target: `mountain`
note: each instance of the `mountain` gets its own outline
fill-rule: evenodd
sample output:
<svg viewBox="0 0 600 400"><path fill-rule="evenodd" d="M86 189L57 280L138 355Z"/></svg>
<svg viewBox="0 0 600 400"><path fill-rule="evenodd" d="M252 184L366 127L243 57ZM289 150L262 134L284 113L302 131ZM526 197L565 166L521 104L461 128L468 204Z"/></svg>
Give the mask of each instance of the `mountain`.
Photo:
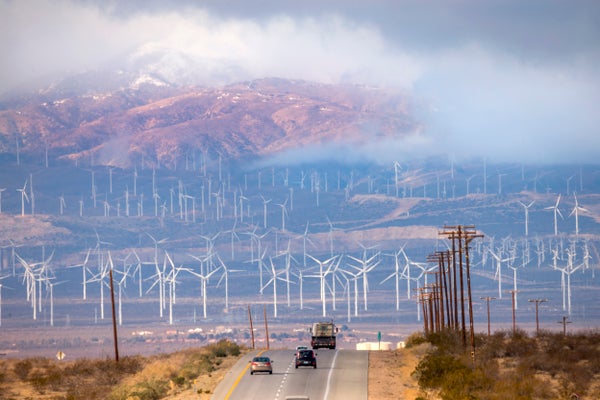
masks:
<svg viewBox="0 0 600 400"><path fill-rule="evenodd" d="M18 154L22 157L40 158L47 154L53 159L66 160L127 168L143 159L146 165L160 165L170 168L192 153L201 152L212 156L219 155L226 160L245 160L271 156L287 150L308 148L314 145L350 143L359 145L379 139L401 137L417 131L418 125L412 114L410 98L405 94L377 88L356 85L330 84L275 78L268 78L214 87L175 84L159 73L146 71L136 73L119 71L76 75L28 97L3 101L0 107L0 153Z"/></svg>

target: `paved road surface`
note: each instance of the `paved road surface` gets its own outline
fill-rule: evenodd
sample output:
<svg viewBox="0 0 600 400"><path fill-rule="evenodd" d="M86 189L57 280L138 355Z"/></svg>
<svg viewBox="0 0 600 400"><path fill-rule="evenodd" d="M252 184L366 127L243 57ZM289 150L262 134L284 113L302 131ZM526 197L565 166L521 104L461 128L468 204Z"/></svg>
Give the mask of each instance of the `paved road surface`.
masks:
<svg viewBox="0 0 600 400"><path fill-rule="evenodd" d="M250 376L249 367L249 360L259 352L255 351L242 357L230 371L216 389L212 397L213 400L250 400L254 399L267 400L285 400L286 396L297 395L309 396L310 400L367 400L368 364L368 352L364 351L344 350L327 350L321 349L317 351L317 369L306 367L294 368L294 350L289 350L272 350L261 352L274 360L272 375L258 373Z"/></svg>

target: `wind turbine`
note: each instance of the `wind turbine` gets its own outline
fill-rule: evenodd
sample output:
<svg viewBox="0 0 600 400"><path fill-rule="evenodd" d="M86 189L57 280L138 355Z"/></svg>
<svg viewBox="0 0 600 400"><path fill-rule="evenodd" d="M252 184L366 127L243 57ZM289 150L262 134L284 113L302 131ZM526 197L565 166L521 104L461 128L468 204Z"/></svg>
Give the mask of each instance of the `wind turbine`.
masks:
<svg viewBox="0 0 600 400"><path fill-rule="evenodd" d="M291 305L290 290L290 284L291 282L290 277L292 260L297 263L291 252L291 240L288 240L288 244L286 250L281 253L277 257L281 256L285 256L285 277L287 293L287 303L288 309Z"/></svg>
<svg viewBox="0 0 600 400"><path fill-rule="evenodd" d="M299 292L300 310L304 310L303 303L303 278L304 278L302 269L298 268L298 273L291 272L291 274L297 277L299 282Z"/></svg>
<svg viewBox="0 0 600 400"><path fill-rule="evenodd" d="M49 289L48 291L50 299L50 326L54 327L54 309L53 290L54 286L57 285L61 284L66 282L67 281L57 282L52 282L48 280L47 279L46 284Z"/></svg>
<svg viewBox="0 0 600 400"><path fill-rule="evenodd" d="M351 322L351 297L350 278L343 272L347 272L346 271L340 270L342 273L343 278L345 279L346 283L343 287L347 297L347 322Z"/></svg>
<svg viewBox="0 0 600 400"><path fill-rule="evenodd" d="M574 193L575 205L569 216L573 215L575 216L576 230L576 234L578 237L579 233L579 212L587 212L588 210L580 206L579 206L577 198L575 192Z"/></svg>
<svg viewBox="0 0 600 400"><path fill-rule="evenodd" d="M379 264L381 260L377 260L374 264L373 261L379 257L380 253L378 252L366 260L366 253L363 254L363 259L359 259L355 257L348 255L349 258L360 264L360 268L359 266L349 264L349 266L356 269L362 277L363 287L363 292L364 310L367 311L368 307L367 303L368 281L367 273L371 271Z"/></svg>
<svg viewBox="0 0 600 400"><path fill-rule="evenodd" d="M514 297L514 305L515 309L518 309L518 303L517 299L518 295L517 280L517 273L518 265L513 265L510 262L507 264L508 268L513 270L513 290L515 294ZM514 260L512 258L508 260L510 261Z"/></svg>
<svg viewBox="0 0 600 400"><path fill-rule="evenodd" d="M15 254L15 257L23 267L25 271L24 270L23 281L26 286L26 300L31 302L35 304L35 300L31 299L35 296L36 289L35 280L35 275L33 269L33 267L17 254ZM34 312L33 319L36 320L35 305L34 308Z"/></svg>
<svg viewBox="0 0 600 400"><path fill-rule="evenodd" d="M571 314L571 275L583 266L585 264L580 264L574 267L574 260L575 256L574 253L567 249L568 261L566 273L567 277L567 294L568 306L567 310L569 315Z"/></svg>
<svg viewBox="0 0 600 400"><path fill-rule="evenodd" d="M154 216L157 217L158 215L159 206L160 200L161 199L159 194L157 193L159 192L154 192L152 195L154 202L154 209L155 213Z"/></svg>
<svg viewBox="0 0 600 400"><path fill-rule="evenodd" d="M330 219L327 216L327 220L330 228L328 233L330 248L330 256L333 257L333 234L334 230L342 230L338 228L334 228L334 227Z"/></svg>
<svg viewBox="0 0 600 400"><path fill-rule="evenodd" d="M15 277L16 275L16 264L17 258L16 247L21 247L22 245L21 246L17 246L13 240L11 239L7 239L10 243L11 249L11 256L12 276Z"/></svg>
<svg viewBox="0 0 600 400"><path fill-rule="evenodd" d="M525 236L528 236L528 232L529 214L529 209L535 202L536 201L532 201L527 205L519 201L520 204L524 207L525 213Z"/></svg>
<svg viewBox="0 0 600 400"><path fill-rule="evenodd" d="M66 209L66 204L65 200L64 195L61 195L59 198L59 209L60 215L63 215L64 211L65 207Z"/></svg>
<svg viewBox="0 0 600 400"><path fill-rule="evenodd" d="M168 282L170 291L169 295L171 304L169 306L172 310L172 305L176 303L176 277L179 271L175 266L173 260L167 251L165 249L165 264L167 261L171 268L169 273L165 279L165 282ZM166 272L166 267L165 270Z"/></svg>
<svg viewBox="0 0 600 400"><path fill-rule="evenodd" d="M7 189L5 188L0 188L0 215L2 212L2 192L3 192Z"/></svg>
<svg viewBox="0 0 600 400"><path fill-rule="evenodd" d="M308 232L309 222L307 221L305 229L303 235L299 237L303 237L303 266L306 267L306 261L307 253L306 246L307 242L308 242L313 245L315 244L312 241L309 237Z"/></svg>
<svg viewBox="0 0 600 400"><path fill-rule="evenodd" d="M30 173L30 179L29 177L30 182L29 189L29 194L31 209L31 215L35 215L35 195L33 185L33 173ZM39 172L38 170L36 173Z"/></svg>
<svg viewBox="0 0 600 400"><path fill-rule="evenodd" d="M118 291L118 322L119 326L122 326L122 303L123 287L126 286L126 280L129 275L130 265L129 267L124 264L123 271L115 270L113 271L122 275L118 281L117 279Z"/></svg>
<svg viewBox="0 0 600 400"><path fill-rule="evenodd" d="M169 262L171 266L171 270L163 280L169 284L169 325L173 325L173 306L176 302L176 282L178 273L183 269L181 268L176 268L170 256L165 251L165 259Z"/></svg>
<svg viewBox="0 0 600 400"><path fill-rule="evenodd" d="M354 273L350 271L342 269L343 270L339 270L345 275L349 275L353 278L348 278L348 279L353 281L354 283L354 315L358 317L358 296L359 298L358 291L358 279L360 275L360 272Z"/></svg>
<svg viewBox="0 0 600 400"><path fill-rule="evenodd" d="M28 194L26 193L27 179L24 184L23 188L19 189L16 190L20 192L21 192L21 216L24 216L25 214L25 203L26 201L29 202Z"/></svg>
<svg viewBox="0 0 600 400"><path fill-rule="evenodd" d="M134 256L137 261L136 261L135 265L136 265L133 271L131 276L135 276L136 272L138 276L138 278L137 276L138 290L138 295L140 299L143 295L143 279L142 266L146 263L143 263L137 253L133 248L131 252L126 256L125 261L132 255Z"/></svg>
<svg viewBox="0 0 600 400"><path fill-rule="evenodd" d="M325 278L331 267L331 263L338 257L334 256L324 261L322 261L309 254L307 256L313 260L314 262L318 264L319 268L319 273L316 277L320 278L320 299L322 303L322 309L323 317L327 316L326 315L326 305L325 282ZM326 272L324 269L326 265L328 266Z"/></svg>
<svg viewBox="0 0 600 400"><path fill-rule="evenodd" d="M470 181L477 175L471 175L470 177L466 178L466 195L468 196L470 193Z"/></svg>
<svg viewBox="0 0 600 400"><path fill-rule="evenodd" d="M211 193L213 194L211 195L215 197L216 213L216 220L218 221L222 218L223 210L222 192L224 192L224 188L220 187L219 186L219 190L216 192Z"/></svg>
<svg viewBox="0 0 600 400"><path fill-rule="evenodd" d="M502 173L498 172L498 194L501 195L502 195L502 176L508 175L506 173Z"/></svg>
<svg viewBox="0 0 600 400"><path fill-rule="evenodd" d="M240 239L236 231L237 219L234 219L234 223L231 230L229 231L231 234L230 249L231 247L231 261L235 260L235 240L240 241Z"/></svg>
<svg viewBox="0 0 600 400"><path fill-rule="evenodd" d="M49 274L48 264L52 256L52 255L46 260L39 263L28 263L23 258L18 255L14 255L25 270L23 278L26 285L27 301L30 301L33 311L33 319L37 321L37 312L42 310L42 289L41 282L54 277ZM37 270L36 267L40 265L42 266Z"/></svg>
<svg viewBox="0 0 600 400"><path fill-rule="evenodd" d="M285 280L278 276L285 272L284 270L277 271L273 262L273 258L269 256L269 261L270 263L272 276L270 280L264 285L263 290L272 283L273 285L273 300L274 318L278 318L277 297L277 280Z"/></svg>
<svg viewBox="0 0 600 400"><path fill-rule="evenodd" d="M399 259L398 258L403 251L403 246L401 249L393 254L395 261L395 270L379 283L382 284L388 280L394 277L395 285L395 295L396 311L400 310L399 309L400 301L400 295L399 282L401 274L400 267Z"/></svg>
<svg viewBox="0 0 600 400"><path fill-rule="evenodd" d="M241 194L240 193L239 200L239 205L240 213L239 211L240 217L240 222L243 222L244 214L243 201L246 200L246 201L249 199Z"/></svg>
<svg viewBox="0 0 600 400"><path fill-rule="evenodd" d="M241 272L241 270L230 270L226 265L218 254L216 254L216 256L220 264L220 268L224 269L223 270L223 273L217 284L218 287L224 279L225 285L225 311L228 312L229 310L229 290L228 277L230 272Z"/></svg>
<svg viewBox="0 0 600 400"><path fill-rule="evenodd" d="M494 253L491 249L488 249L488 251L496 261L496 269L495 278L498 279L498 295L499 299L502 299L502 269L501 271L502 262L508 261L511 259L509 258L504 258L504 259L501 257L502 253L501 254L501 249L498 250L498 253Z"/></svg>
<svg viewBox="0 0 600 400"><path fill-rule="evenodd" d="M585 269L589 269L590 265L590 261L592 258L587 241L585 241L584 244L584 252L583 261ZM594 277L594 274L591 276Z"/></svg>
<svg viewBox="0 0 600 400"><path fill-rule="evenodd" d="M107 285L105 280L109 275L109 271L114 268L114 267L110 251L107 254L107 259L106 263L102 262L99 265L99 273L93 277L87 282L99 282L100 286L100 303L101 319L104 319L104 286Z"/></svg>
<svg viewBox="0 0 600 400"><path fill-rule="evenodd" d="M158 245L164 243L169 239L165 238L158 240L156 240L151 234L147 233L146 233L151 239L153 241L154 245L154 260L153 260L157 274L159 273L158 260ZM162 298L163 290L163 284L161 283L160 291L161 301L161 318L162 316L162 309L164 306L164 299ZM158 279L159 277L162 281L162 276L157 276ZM140 278L141 276L141 271L140 273Z"/></svg>
<svg viewBox="0 0 600 400"><path fill-rule="evenodd" d="M147 289L146 293L150 292L154 287L154 286L158 285L159 291L159 315L162 320L163 314L163 310L165 307L165 301L164 297L165 287L166 260L166 257L163 262L163 266L162 271L160 267L159 268L158 260L155 259L155 262L154 262L156 273L147 279L151 279L155 278L154 283Z"/></svg>
<svg viewBox="0 0 600 400"><path fill-rule="evenodd" d="M208 280L212 275L218 271L218 269L215 269L205 274L198 273L188 268L184 268L182 269L197 277L201 279L201 286L203 302L203 316L205 320L207 317L207 295L206 284Z"/></svg>
<svg viewBox="0 0 600 400"><path fill-rule="evenodd" d="M410 266L413 262L408 257L402 247L401 251L405 259L405 266L402 272L402 276L406 278L407 284L407 300L410 300L411 292L411 280L414 278L411 278L411 273Z"/></svg>
<svg viewBox="0 0 600 400"><path fill-rule="evenodd" d="M561 195L559 194L556 201L555 205L553 206L547 207L543 209L548 210L553 210L554 216L554 235L557 236L558 234L557 215L561 215L560 216L562 219L563 217L558 207L561 197Z"/></svg>
<svg viewBox="0 0 600 400"><path fill-rule="evenodd" d="M70 266L67 268L72 268L81 267L82 269L82 289L83 287L82 299L85 300L87 299L87 283L88 283L86 271L90 272L89 271L87 267L87 262L89 261L89 257L92 249L90 247L87 252L83 263Z"/></svg>
<svg viewBox="0 0 600 400"><path fill-rule="evenodd" d="M263 252L261 239L265 237L269 232L265 232L262 236L257 234L256 233L256 229L252 230L254 231L248 233L251 237L251 242L253 238L257 243L257 250L258 256L255 260L253 257L250 261L252 262L256 261L258 266L259 274L259 281L260 293L262 296L263 288L263 259L266 254L267 248L265 248Z"/></svg>
<svg viewBox="0 0 600 400"><path fill-rule="evenodd" d="M206 260L208 264L208 268L210 268L214 266L213 258L215 254L214 249L214 245L216 240L220 234L222 232L217 232L214 236L210 237L209 236L199 235L202 239L206 240Z"/></svg>
<svg viewBox="0 0 600 400"><path fill-rule="evenodd" d="M423 288L429 288L428 281L428 274L433 271L438 267L436 266L432 266L428 267L428 265L424 263L416 262L410 262L421 270L420 274L415 278L416 284L416 290L419 294ZM420 322L421 318L421 309L419 306L419 300L416 304L417 306L417 318ZM422 287L419 280L424 276L424 283Z"/></svg>
<svg viewBox="0 0 600 400"><path fill-rule="evenodd" d="M265 199L261 194L261 197L263 201L263 228L267 229L267 204L272 201L271 200L270 198L269 200ZM260 180L259 181L260 183Z"/></svg>
<svg viewBox="0 0 600 400"><path fill-rule="evenodd" d="M401 166L399 162L398 161L394 161L394 175L395 193L395 197L398 197L399 195L399 184L398 180L399 176L399 171L401 168Z"/></svg>
<svg viewBox="0 0 600 400"><path fill-rule="evenodd" d="M286 198L287 199L283 202L285 203L277 204L277 205L281 207L282 213L282 220L281 231L284 232L285 232L285 218L288 213L287 214L287 209L286 207L288 199Z"/></svg>
<svg viewBox="0 0 600 400"><path fill-rule="evenodd" d="M339 276L339 273L342 273L342 271L339 267L343 259L343 255L340 255L330 266L327 271L325 275L331 275L331 285L328 285L332 296L332 310L336 312L336 282L339 282L342 286L344 285Z"/></svg>

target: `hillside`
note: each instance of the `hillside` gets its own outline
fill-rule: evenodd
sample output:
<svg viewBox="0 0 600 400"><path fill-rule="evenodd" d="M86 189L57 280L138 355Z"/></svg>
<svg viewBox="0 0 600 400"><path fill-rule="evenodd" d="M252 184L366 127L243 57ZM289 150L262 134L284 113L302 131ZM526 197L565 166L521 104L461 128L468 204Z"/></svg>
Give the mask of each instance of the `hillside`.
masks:
<svg viewBox="0 0 600 400"><path fill-rule="evenodd" d="M86 164L129 167L143 159L147 166L173 168L196 152L221 157L225 160L249 160L276 154L286 150L336 143L364 144L374 139L402 137L415 131L417 124L411 112L410 99L401 93L359 85L328 85L309 82L271 78L234 84L222 87L174 87L148 80L102 92L89 89L83 92L68 92L56 88L44 91L20 101L5 102L0 113L0 153L20 153L21 157L43 158L48 153L51 158Z"/></svg>

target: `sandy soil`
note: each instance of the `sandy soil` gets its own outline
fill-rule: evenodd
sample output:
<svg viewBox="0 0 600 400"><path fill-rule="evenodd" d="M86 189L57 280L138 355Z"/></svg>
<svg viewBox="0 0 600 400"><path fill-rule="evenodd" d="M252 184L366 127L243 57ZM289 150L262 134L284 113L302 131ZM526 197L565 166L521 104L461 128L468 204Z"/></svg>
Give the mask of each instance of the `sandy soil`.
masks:
<svg viewBox="0 0 600 400"><path fill-rule="evenodd" d="M392 400L403 399L412 400L418 397L419 393L418 385L416 381L411 375L415 368L419 360L419 353L418 349L402 349L393 351L371 351L369 355L368 399L379 400Z"/></svg>

